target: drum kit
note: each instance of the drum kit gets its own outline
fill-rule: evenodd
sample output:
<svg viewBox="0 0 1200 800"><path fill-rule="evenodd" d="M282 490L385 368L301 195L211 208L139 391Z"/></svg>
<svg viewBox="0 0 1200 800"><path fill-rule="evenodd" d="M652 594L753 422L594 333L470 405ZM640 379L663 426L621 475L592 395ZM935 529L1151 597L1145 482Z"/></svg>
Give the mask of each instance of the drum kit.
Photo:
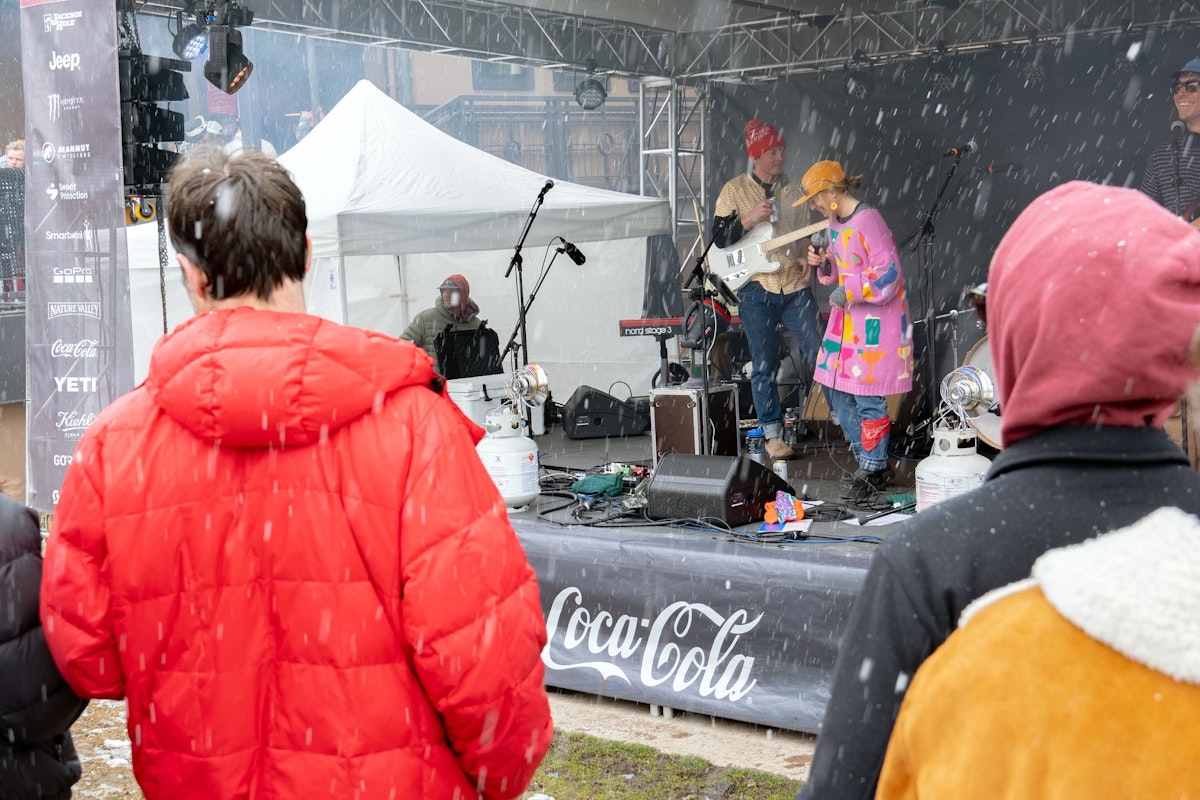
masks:
<svg viewBox="0 0 1200 800"><path fill-rule="evenodd" d="M961 367L952 371L941 380L940 391L942 401L957 413L962 420L974 430L981 441L996 449L1001 449L1001 425L1000 408L987 333L983 335L968 351ZM968 289L967 293L970 303L982 323L986 326L986 302L987 284L983 283Z"/></svg>

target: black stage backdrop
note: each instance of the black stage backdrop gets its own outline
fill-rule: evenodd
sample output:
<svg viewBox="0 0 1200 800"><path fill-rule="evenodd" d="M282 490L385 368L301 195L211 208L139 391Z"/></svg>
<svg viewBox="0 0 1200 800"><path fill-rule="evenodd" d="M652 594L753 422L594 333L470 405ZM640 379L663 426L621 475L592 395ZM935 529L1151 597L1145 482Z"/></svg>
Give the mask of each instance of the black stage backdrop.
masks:
<svg viewBox="0 0 1200 800"><path fill-rule="evenodd" d="M935 221L935 238L929 265L923 268L912 248L901 252L914 318L923 321L930 307L925 294L931 288L935 315L968 307L964 290L985 280L991 256L1007 227L1036 196L1066 181L1079 179L1136 188L1150 150L1169 138L1174 111L1168 88L1171 73L1200 53L1196 29L1152 33L1135 61L1128 60L1128 40L1074 38L1057 44L947 56L935 65L925 59L868 69L876 85L870 98L854 101L845 94L843 70L793 77L758 86L715 84L709 192L713 202L724 181L746 169L744 123L757 116L779 127L787 140L787 173L796 181L815 160L839 159L850 174L863 174L863 197L879 208L900 242L920 225L954 159L942 157L949 148L975 140L978 151L964 156L945 196L952 199ZM936 381L963 362L967 350L984 332L970 313L936 323ZM923 388L917 387L901 409L901 420L910 419ZM920 361L926 340L922 321L916 331L919 375L927 369ZM933 69L945 69L953 83L940 89L933 88Z"/></svg>

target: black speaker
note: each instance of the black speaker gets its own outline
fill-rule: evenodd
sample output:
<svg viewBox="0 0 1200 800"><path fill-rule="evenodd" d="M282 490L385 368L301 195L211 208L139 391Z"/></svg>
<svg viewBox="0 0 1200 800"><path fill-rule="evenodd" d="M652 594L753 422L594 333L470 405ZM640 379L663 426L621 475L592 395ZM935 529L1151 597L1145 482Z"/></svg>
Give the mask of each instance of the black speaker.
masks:
<svg viewBox="0 0 1200 800"><path fill-rule="evenodd" d="M659 462L649 485L646 513L651 519L710 518L720 520L731 527L765 518L765 504L774 501L777 491L792 492L791 487L781 478L761 463L742 457L666 453Z"/></svg>
<svg viewBox="0 0 1200 800"><path fill-rule="evenodd" d="M561 409L564 432L570 439L585 439L644 434L649 425L649 419L638 411L632 404L624 402L589 386L580 386L566 402Z"/></svg>

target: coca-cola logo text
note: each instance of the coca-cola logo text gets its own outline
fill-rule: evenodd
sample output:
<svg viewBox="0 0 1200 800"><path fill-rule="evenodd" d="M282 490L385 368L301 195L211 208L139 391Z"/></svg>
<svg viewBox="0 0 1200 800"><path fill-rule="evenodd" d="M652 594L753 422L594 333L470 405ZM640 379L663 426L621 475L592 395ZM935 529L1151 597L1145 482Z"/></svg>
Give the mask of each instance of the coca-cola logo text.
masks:
<svg viewBox="0 0 1200 800"><path fill-rule="evenodd" d="M607 611L585 607L581 589L567 586L555 597L546 621L549 639L542 658L549 669L593 669L605 678L616 678L632 683L625 670L613 661L618 659L639 661L638 679L644 686L657 686L669 682L672 690L682 692L694 686L700 695L735 702L746 696L758 682L751 678L755 658L735 652L741 637L750 633L763 617L762 612L752 618L745 609L737 609L725 617L707 604L678 601L662 609L653 620L627 615L615 616ZM566 663L556 663L551 648L557 640L562 650L607 658ZM683 641L711 637L704 645L686 646Z"/></svg>
<svg viewBox="0 0 1200 800"><path fill-rule="evenodd" d="M56 339L51 346L51 356L55 358L66 358L89 359L98 357L98 339L84 339L74 343L65 342L61 339Z"/></svg>

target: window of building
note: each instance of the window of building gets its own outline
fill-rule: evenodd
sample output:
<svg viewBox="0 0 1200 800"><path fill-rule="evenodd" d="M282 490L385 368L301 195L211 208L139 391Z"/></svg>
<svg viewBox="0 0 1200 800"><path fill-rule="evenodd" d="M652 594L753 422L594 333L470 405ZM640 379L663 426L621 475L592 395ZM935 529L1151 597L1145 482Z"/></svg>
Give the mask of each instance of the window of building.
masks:
<svg viewBox="0 0 1200 800"><path fill-rule="evenodd" d="M474 61L472 65L472 85L475 90L480 91L515 90L532 90L534 86L534 73L532 68L509 63L501 63Z"/></svg>

